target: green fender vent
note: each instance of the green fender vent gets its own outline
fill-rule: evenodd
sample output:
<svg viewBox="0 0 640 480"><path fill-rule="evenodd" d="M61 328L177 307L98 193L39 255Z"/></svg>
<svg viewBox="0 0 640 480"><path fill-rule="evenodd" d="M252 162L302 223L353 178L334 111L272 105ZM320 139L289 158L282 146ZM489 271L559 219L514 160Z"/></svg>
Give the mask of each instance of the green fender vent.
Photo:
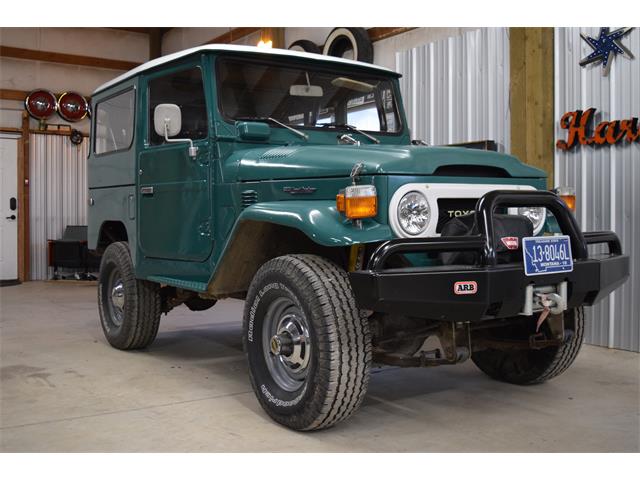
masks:
<svg viewBox="0 0 640 480"><path fill-rule="evenodd" d="M241 199L242 207L245 208L251 205L256 203L258 199L256 190L246 190L241 193Z"/></svg>

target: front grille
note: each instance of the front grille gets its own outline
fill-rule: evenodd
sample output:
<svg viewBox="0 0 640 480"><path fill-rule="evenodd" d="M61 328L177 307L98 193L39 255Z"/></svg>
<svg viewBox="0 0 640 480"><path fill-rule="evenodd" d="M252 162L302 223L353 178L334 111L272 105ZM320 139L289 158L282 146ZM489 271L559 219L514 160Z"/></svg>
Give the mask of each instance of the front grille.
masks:
<svg viewBox="0 0 640 480"><path fill-rule="evenodd" d="M436 227L436 232L440 233L445 223L447 223L450 219L470 213L474 212L475 207L478 199L472 198L464 198L460 199L437 199L439 213L437 226Z"/></svg>
<svg viewBox="0 0 640 480"><path fill-rule="evenodd" d="M242 192L241 193L241 203L243 208L245 208L257 202L257 192L254 190L246 190Z"/></svg>

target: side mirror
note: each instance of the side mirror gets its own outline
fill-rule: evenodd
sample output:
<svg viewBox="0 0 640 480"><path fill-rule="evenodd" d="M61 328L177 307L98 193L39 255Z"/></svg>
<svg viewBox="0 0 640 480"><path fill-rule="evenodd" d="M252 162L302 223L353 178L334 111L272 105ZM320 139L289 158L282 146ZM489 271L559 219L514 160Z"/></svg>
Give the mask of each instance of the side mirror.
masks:
<svg viewBox="0 0 640 480"><path fill-rule="evenodd" d="M175 137L181 130L181 108L174 104L158 104L154 110L154 128L156 134L162 137Z"/></svg>
<svg viewBox="0 0 640 480"><path fill-rule="evenodd" d="M194 146L192 140L188 138L182 139L171 139L168 137L174 137L180 133L181 129L181 112L180 107L174 104L158 104L154 110L154 129L156 133L164 138L166 142L170 143L174 142L176 143L180 142L189 143L189 148L188 153L191 158L197 157L198 147Z"/></svg>
<svg viewBox="0 0 640 480"><path fill-rule="evenodd" d="M240 139L250 141L265 141L270 138L271 128L265 123L261 122L239 121L235 123L238 131L238 135Z"/></svg>

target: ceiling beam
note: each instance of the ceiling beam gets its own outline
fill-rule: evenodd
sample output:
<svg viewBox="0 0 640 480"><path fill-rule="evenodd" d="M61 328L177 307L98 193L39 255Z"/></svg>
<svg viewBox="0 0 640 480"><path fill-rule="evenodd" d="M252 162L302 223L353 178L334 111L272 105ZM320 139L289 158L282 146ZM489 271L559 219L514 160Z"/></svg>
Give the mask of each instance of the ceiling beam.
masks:
<svg viewBox="0 0 640 480"><path fill-rule="evenodd" d="M4 46L0 46L0 57L7 57L28 60L67 64L91 67L126 71L134 68L140 65L140 63L96 57L60 53Z"/></svg>
<svg viewBox="0 0 640 480"><path fill-rule="evenodd" d="M233 28L225 33L214 38L204 43L206 44L217 43L230 43L253 33L262 29L262 27L239 27L237 28Z"/></svg>
<svg viewBox="0 0 640 480"><path fill-rule="evenodd" d="M150 34L151 29L153 28L143 27L105 27L109 29L138 33L143 34Z"/></svg>
<svg viewBox="0 0 640 480"><path fill-rule="evenodd" d="M374 42L395 36L412 30L418 27L374 27L368 29L367 32L371 41Z"/></svg>

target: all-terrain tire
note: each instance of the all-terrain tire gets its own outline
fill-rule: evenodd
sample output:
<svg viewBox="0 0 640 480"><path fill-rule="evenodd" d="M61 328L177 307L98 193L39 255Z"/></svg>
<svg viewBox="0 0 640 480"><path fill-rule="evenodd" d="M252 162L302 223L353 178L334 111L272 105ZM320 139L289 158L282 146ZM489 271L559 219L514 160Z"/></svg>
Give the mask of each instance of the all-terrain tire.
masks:
<svg viewBox="0 0 640 480"><path fill-rule="evenodd" d="M560 346L534 350L505 350L489 349L477 352L472 355L472 360L484 373L497 380L509 383L524 385L537 384L547 381L563 373L574 361L578 354L584 338L584 315L583 308L575 308L565 312L565 328L573 331L570 338Z"/></svg>
<svg viewBox="0 0 640 480"><path fill-rule="evenodd" d="M330 261L314 255L288 255L269 260L257 271L247 294L244 313L243 342L248 361L252 387L262 407L276 422L296 430L317 430L330 427L350 416L360 405L366 393L371 365L371 342L368 321L360 316L346 272ZM283 377L281 364L287 365L287 358L273 353L270 346L271 326L279 322L279 317L293 319L301 331L308 330L308 364L295 379ZM291 369L284 368L284 372L292 376Z"/></svg>
<svg viewBox="0 0 640 480"><path fill-rule="evenodd" d="M136 279L129 249L126 242L116 242L109 245L105 251L101 261L98 283L98 302L101 325L106 338L113 347L123 350L139 349L147 347L156 337L159 325L161 313L161 304L160 287L157 283ZM114 302L114 297L121 293L123 297ZM114 294L114 287L119 290Z"/></svg>

